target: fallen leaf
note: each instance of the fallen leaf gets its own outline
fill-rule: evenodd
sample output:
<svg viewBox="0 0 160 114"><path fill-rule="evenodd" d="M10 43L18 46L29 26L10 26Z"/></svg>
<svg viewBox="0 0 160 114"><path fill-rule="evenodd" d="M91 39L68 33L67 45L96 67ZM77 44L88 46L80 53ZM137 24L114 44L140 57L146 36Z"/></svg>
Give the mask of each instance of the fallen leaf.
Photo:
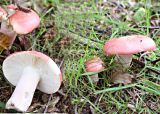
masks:
<svg viewBox="0 0 160 114"><path fill-rule="evenodd" d="M131 83L132 82L132 78L134 78L134 76L130 74L126 73L122 73L117 71L118 72L113 73L113 75L111 77L111 82L115 84L117 84L121 83L126 85L127 84Z"/></svg>
<svg viewBox="0 0 160 114"><path fill-rule="evenodd" d="M0 51L3 51L5 48L7 50L10 46L11 45L11 41L9 36L1 32L0 33Z"/></svg>
<svg viewBox="0 0 160 114"><path fill-rule="evenodd" d="M11 48L12 45L15 40L15 39L17 35L17 33L13 31L11 26L7 25L9 24L4 21L2 21L0 31L0 51L3 51L4 49L8 50L7 49Z"/></svg>

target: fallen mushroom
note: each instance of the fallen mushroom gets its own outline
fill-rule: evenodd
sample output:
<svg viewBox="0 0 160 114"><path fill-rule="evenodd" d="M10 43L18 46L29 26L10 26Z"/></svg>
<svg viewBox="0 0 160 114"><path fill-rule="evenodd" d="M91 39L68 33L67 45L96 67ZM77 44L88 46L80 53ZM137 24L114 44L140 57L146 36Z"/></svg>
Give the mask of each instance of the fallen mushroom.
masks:
<svg viewBox="0 0 160 114"><path fill-rule="evenodd" d="M16 87L11 97L6 104L6 108L9 109L15 109L19 111L26 112L29 107L32 101L33 96L36 89L36 88L45 93L50 94L57 92L61 84L62 79L62 75L60 70L56 64L51 58L47 56L42 53L35 51L21 51L23 52L19 52L12 54L4 60L2 67L4 75L8 81Z"/></svg>
<svg viewBox="0 0 160 114"><path fill-rule="evenodd" d="M110 40L105 43L104 50L107 56L114 55L116 55L117 62L122 65L122 66L126 68L130 66L132 59L132 55L140 52L149 51L155 50L156 48L155 42L150 38L146 36L140 35L130 35L132 36L127 36L123 37L110 39Z"/></svg>
<svg viewBox="0 0 160 114"><path fill-rule="evenodd" d="M98 72L104 69L103 62L99 57L95 57L91 59L86 61L84 64L85 64L86 70L88 72ZM98 74L95 74L91 76L91 81L92 79L93 83L97 83L99 80Z"/></svg>

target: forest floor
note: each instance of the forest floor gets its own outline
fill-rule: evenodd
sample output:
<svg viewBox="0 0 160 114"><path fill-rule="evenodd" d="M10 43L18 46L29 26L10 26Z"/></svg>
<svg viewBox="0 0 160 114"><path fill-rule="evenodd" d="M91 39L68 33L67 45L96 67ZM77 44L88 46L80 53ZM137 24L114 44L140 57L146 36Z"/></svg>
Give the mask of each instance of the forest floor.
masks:
<svg viewBox="0 0 160 114"><path fill-rule="evenodd" d="M51 57L57 64L60 67L63 74L63 81L59 91L51 95L46 94L36 90L33 101L27 112L35 112L42 113L46 112L76 114L118 114L116 113L125 114L156 114L160 113L160 2L156 1L146 0L95 0L90 1L84 0L66 0L62 1L56 0L41 0L29 1L29 0L24 4L29 3L29 6L38 12L41 18L41 25L36 30L29 34L25 35L18 35L11 49L6 51L3 51L0 56L1 65L6 57L12 53L19 51L30 50L34 50L42 52ZM103 47L106 41L114 37L118 38L119 37L134 34L146 35L155 41L157 48L155 51L147 53L140 53L133 56L131 67L124 71L132 75L132 77L125 78L121 76L117 78L112 79L113 72L112 71L117 68L115 61L115 57L108 57L104 54ZM89 59L96 56L100 57L104 62L105 70L98 72L100 80L97 84L92 83L90 76L92 74L86 72L84 62ZM1 69L0 76L0 112L17 112L13 110L5 110L5 104L13 92L14 88L5 79ZM8 1L2 0L0 3L3 5L8 5ZM124 85L124 80L129 82ZM121 84L114 83L118 81ZM24 5L23 1L20 5Z"/></svg>

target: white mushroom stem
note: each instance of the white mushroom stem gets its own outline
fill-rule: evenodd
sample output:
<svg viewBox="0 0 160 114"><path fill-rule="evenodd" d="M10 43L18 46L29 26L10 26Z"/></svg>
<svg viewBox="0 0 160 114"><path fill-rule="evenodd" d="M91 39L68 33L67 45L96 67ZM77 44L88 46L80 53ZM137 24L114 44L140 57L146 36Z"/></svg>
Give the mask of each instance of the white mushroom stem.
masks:
<svg viewBox="0 0 160 114"><path fill-rule="evenodd" d="M130 55L117 55L116 58L117 63L121 65L125 68L131 67L130 66L132 59L132 54Z"/></svg>
<svg viewBox="0 0 160 114"><path fill-rule="evenodd" d="M99 80L98 74L93 74L95 75L91 75L90 77L93 83L97 84Z"/></svg>
<svg viewBox="0 0 160 114"><path fill-rule="evenodd" d="M26 112L29 107L32 101L33 96L36 89L38 83L40 79L39 75L36 70L32 67L26 67L23 72L21 77L18 82L16 87L11 97L8 101L6 105L6 108L9 109L15 109L19 111Z"/></svg>

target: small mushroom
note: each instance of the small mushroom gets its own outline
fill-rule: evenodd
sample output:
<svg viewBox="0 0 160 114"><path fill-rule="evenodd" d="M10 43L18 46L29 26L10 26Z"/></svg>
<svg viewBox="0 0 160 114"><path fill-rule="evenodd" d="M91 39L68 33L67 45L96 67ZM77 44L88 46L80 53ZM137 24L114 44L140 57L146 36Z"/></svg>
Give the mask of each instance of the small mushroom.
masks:
<svg viewBox="0 0 160 114"><path fill-rule="evenodd" d="M95 57L91 59L86 61L84 64L85 64L86 70L88 72L98 72L104 69L103 62L99 57ZM93 82L93 83L97 83L99 80L98 74L95 74L91 76L91 78Z"/></svg>
<svg viewBox="0 0 160 114"><path fill-rule="evenodd" d="M140 35L130 35L132 36L127 36L123 37L110 39L110 40L105 43L104 50L107 56L114 55L116 55L117 62L122 65L122 66L126 68L130 66L132 59L132 55L135 54L139 53L140 52L147 51L151 51L156 49L156 46L154 41L150 38L146 36Z"/></svg>
<svg viewBox="0 0 160 114"><path fill-rule="evenodd" d="M29 107L32 101L33 96L36 89L36 88L45 93L50 94L57 92L60 87L62 79L62 75L60 70L54 61L49 57L42 53L35 51L21 51L23 52L19 52L12 54L4 60L3 65L2 67L5 78L12 84L16 87L11 97L6 104L6 108L9 109L15 109L19 111L26 112Z"/></svg>

